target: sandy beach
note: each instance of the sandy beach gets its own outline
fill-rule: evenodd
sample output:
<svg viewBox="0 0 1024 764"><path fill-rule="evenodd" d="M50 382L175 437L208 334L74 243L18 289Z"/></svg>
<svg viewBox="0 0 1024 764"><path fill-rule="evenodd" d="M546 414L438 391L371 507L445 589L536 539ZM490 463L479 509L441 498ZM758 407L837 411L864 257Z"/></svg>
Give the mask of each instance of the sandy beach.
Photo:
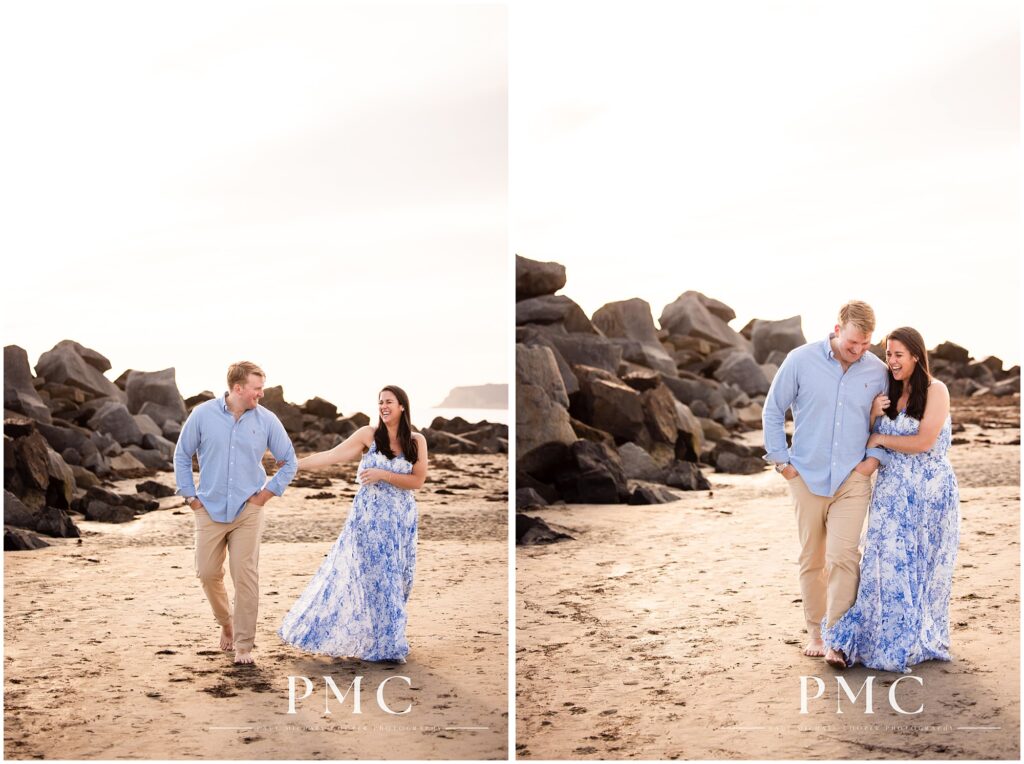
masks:
<svg viewBox="0 0 1024 764"><path fill-rule="evenodd" d="M786 486L774 471L746 477L706 472L713 490L687 493L677 502L658 506L572 505L529 512L570 532L576 540L517 549L517 757L540 759L834 758L1017 759L1019 755L1019 506L1020 495L1019 402L1006 399L990 407L954 401L953 419L966 427L955 435L951 456L961 489L961 539L951 607L953 662L930 662L912 669L924 686L903 680L895 690L897 703L905 710L925 709L917 715L900 715L889 706L889 688L901 675L856 668L843 673L854 693L873 674L873 714L866 715L863 694L855 705L840 695L833 669L799 651L805 639L796 564L796 530ZM808 714L800 714L800 676L821 677L826 688L821 699L808 701ZM746 440L759 443L760 433L747 433ZM809 697L818 689L809 678Z"/></svg>
<svg viewBox="0 0 1024 764"><path fill-rule="evenodd" d="M176 496L160 500L162 508L123 526L79 521L83 539L52 539L50 549L5 553L4 750L6 758L143 759L505 759L507 754L507 456L460 455L432 457L428 483L416 494L420 513L418 561L407 632L412 651L404 666L308 656L280 641L274 631L338 535L352 501L354 465L301 475L283 497L269 503L260 559L261 597L255 667L234 666L231 654L218 650L218 630L193 569L192 516ZM325 716L325 676L330 676L342 693L360 675L361 714L353 713L353 692L341 704L331 695ZM297 680L296 714L288 714L288 676L306 676L315 688L304 701L302 680ZM408 714L390 715L377 706L378 686L393 675L382 692L386 705L397 712L411 706ZM134 481L120 481L115 490L134 491ZM156 479L173 487L173 475L163 472Z"/></svg>

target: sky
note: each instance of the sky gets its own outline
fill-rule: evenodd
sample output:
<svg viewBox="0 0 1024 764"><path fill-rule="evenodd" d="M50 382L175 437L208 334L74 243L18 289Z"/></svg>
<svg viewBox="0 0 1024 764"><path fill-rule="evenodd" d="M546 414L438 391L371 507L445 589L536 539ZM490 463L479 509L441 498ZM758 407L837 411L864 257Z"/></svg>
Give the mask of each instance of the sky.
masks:
<svg viewBox="0 0 1024 764"><path fill-rule="evenodd" d="M4 268L3 342L26 348L31 363L61 339L73 339L109 357L112 380L126 369L156 370L174 366L182 395L224 390L227 365L246 358L265 368L268 386L283 385L286 399L300 403L318 394L348 412L373 412L380 386L397 383L408 391L414 409L435 406L454 387L507 381L507 155L507 12L498 5L358 5L335 2L53 3L6 3L0 15L0 96L6 116L0 127Z"/></svg>
<svg viewBox="0 0 1024 764"><path fill-rule="evenodd" d="M779 319L800 314L807 340L823 337L835 325L837 308L849 298L867 301L877 311L877 341L885 330L908 324L920 330L930 348L947 339L965 346L976 357L998 355L1008 366L1020 362L1020 10L1015 1L840 3L723 0L719 2L596 4L585 7L558 1L516 4L510 14L510 184L512 248L524 257L566 265L568 281L563 291L590 315L605 303L639 297L649 302L656 321L665 305L692 289L723 301L738 313L731 325L740 330L750 318Z"/></svg>

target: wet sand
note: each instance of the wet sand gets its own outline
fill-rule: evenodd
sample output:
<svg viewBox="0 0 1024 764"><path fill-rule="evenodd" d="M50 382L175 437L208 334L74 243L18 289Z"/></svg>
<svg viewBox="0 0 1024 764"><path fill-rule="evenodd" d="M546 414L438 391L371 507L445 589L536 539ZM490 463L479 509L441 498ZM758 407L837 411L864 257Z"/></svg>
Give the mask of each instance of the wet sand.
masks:
<svg viewBox="0 0 1024 764"><path fill-rule="evenodd" d="M517 756L521 758L646 759L1019 758L1019 518L1020 496L1019 403L1011 401L1011 411L972 411L950 454L961 487L961 540L951 608L953 662L928 662L912 669L925 685L904 681L896 687L896 702L906 711L925 705L921 714L900 715L889 706L889 688L901 675L856 668L842 673L854 693L873 674L873 714L866 714L863 694L856 705L839 695L835 671L819 660L801 655L804 633L796 564L796 531L786 486L774 471L746 477L708 473L713 491L685 493L679 502L651 507L577 505L529 512L569 530L576 540L517 549ZM817 676L826 684L822 699L808 701L808 714L800 714L800 676ZM809 697L818 687L808 678Z"/></svg>
<svg viewBox="0 0 1024 764"><path fill-rule="evenodd" d="M378 664L306 655L278 640L276 629L339 533L354 494L353 468L332 468L330 484L293 487L269 504L260 560L261 600L255 667L234 666L231 654L218 650L218 630L193 569L192 516L176 496L161 500L162 508L121 526L79 521L84 542L57 539L50 549L4 554L5 652L5 754L6 758L289 759L505 759L507 754L507 458L503 456L435 456L427 485L416 494L420 515L418 560L406 632L412 649L406 664ZM325 716L325 676L330 676L342 694L359 675L361 714L353 713L353 691L340 703L331 695ZM288 714L288 676L305 676L315 684L309 699L298 700L306 687L297 679L296 714ZM411 706L409 714L391 715L377 707L377 687L393 675L409 678L389 680L383 690L384 703L395 712ZM121 481L116 489L133 492L135 481ZM173 475L164 472L157 479L173 487ZM326 492L334 498L304 498Z"/></svg>

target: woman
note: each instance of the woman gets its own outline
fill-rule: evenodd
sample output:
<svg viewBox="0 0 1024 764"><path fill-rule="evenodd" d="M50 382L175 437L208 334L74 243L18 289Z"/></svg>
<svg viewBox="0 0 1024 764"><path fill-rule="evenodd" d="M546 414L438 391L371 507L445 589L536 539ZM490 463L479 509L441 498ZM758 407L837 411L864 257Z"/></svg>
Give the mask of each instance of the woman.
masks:
<svg viewBox="0 0 1024 764"><path fill-rule="evenodd" d="M942 382L931 377L923 338L915 329L904 327L891 332L886 339L886 359L889 370L889 395L877 397L871 413L876 422L866 447L883 447L892 452L888 464L879 472L874 489L860 570L860 581L856 603L830 627L823 624L823 639L830 650L825 660L839 669L858 662L877 670L908 672L911 665L931 659L949 660L949 603L959 536L958 485L947 455L951 440L948 390Z"/></svg>
<svg viewBox="0 0 1024 764"><path fill-rule="evenodd" d="M405 636L406 604L412 587L416 556L417 512L412 490L422 487L427 473L427 448L423 435L412 432L408 396L397 386L386 386L379 394L379 424L375 429L367 424L333 449L299 459L298 469L316 469L361 457L357 478L360 485L342 532L305 591L285 617L277 634L285 641L305 651L339 657L351 656L369 661L404 661L410 649Z"/></svg>

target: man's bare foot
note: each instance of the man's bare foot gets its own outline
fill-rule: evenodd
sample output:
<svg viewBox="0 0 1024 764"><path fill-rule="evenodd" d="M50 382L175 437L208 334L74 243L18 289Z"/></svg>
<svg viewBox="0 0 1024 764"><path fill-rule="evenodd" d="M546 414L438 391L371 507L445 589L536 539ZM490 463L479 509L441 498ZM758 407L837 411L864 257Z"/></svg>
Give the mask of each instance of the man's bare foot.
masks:
<svg viewBox="0 0 1024 764"><path fill-rule="evenodd" d="M830 647L825 657L825 661L834 668L840 669L844 669L848 667L847 657L843 651Z"/></svg>
<svg viewBox="0 0 1024 764"><path fill-rule="evenodd" d="M235 653L234 663L239 664L255 664L255 659L251 650L238 649Z"/></svg>
<svg viewBox="0 0 1024 764"><path fill-rule="evenodd" d="M224 625L221 630L220 643L220 649L224 651L230 651L233 647L233 630L231 625Z"/></svg>
<svg viewBox="0 0 1024 764"><path fill-rule="evenodd" d="M825 654L825 649L823 641L820 637L816 638L812 638L807 644L803 650L803 654L810 657L823 657Z"/></svg>

